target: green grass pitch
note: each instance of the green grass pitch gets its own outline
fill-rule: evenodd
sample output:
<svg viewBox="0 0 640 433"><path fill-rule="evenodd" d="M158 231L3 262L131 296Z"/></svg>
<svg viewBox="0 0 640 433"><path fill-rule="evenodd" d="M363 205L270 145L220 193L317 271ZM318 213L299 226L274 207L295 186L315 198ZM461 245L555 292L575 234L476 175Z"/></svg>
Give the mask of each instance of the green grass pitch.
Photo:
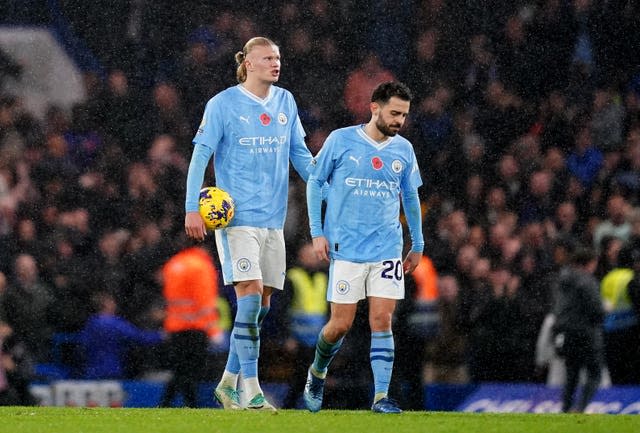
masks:
<svg viewBox="0 0 640 433"><path fill-rule="evenodd" d="M300 410L282 410L276 413L258 412L234 412L215 409L138 409L27 407L1 407L0 412L0 432L15 433L197 433L241 433L245 432L268 433L354 433L358 432L375 433L518 433L640 433L640 415L532 414L479 414L448 412L407 412L397 415L374 414L368 411L346 411L328 410L313 414Z"/></svg>

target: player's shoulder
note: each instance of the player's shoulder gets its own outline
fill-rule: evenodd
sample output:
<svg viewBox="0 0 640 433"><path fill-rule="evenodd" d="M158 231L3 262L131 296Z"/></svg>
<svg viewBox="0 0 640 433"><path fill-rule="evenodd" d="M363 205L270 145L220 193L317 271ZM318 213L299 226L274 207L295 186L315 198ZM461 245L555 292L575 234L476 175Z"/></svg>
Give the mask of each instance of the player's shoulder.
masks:
<svg viewBox="0 0 640 433"><path fill-rule="evenodd" d="M397 134L394 138L394 143L396 143L396 145L400 145L400 146L413 148L412 144L408 139L403 136L399 134Z"/></svg>
<svg viewBox="0 0 640 433"><path fill-rule="evenodd" d="M350 137L354 137L357 133L358 128L360 128L360 125L356 125L352 126L348 126L336 129L332 131L330 135L332 135L335 137L345 138Z"/></svg>
<svg viewBox="0 0 640 433"><path fill-rule="evenodd" d="M387 147L389 152L404 155L408 159L412 159L411 155L415 154L414 148L411 142L406 138L398 134L398 135L394 136L393 139L392 145Z"/></svg>
<svg viewBox="0 0 640 433"><path fill-rule="evenodd" d="M294 96L292 92L282 87L277 86L272 84L271 89L271 99L284 100L295 104L295 100Z"/></svg>
<svg viewBox="0 0 640 433"><path fill-rule="evenodd" d="M332 147L343 147L344 143L350 141L357 139L356 127L352 126L337 128L330 132L325 141L325 145L328 144Z"/></svg>
<svg viewBox="0 0 640 433"><path fill-rule="evenodd" d="M231 99L236 99L240 95L240 91L237 86L232 86L225 89L219 92L209 99L207 106L217 105L225 102Z"/></svg>
<svg viewBox="0 0 640 433"><path fill-rule="evenodd" d="M288 90L280 86L274 85L272 85L271 88L271 92L273 92L273 94L292 95L292 93Z"/></svg>
<svg viewBox="0 0 640 433"><path fill-rule="evenodd" d="M240 84L236 84L225 89L219 92L214 98L225 99L235 99L243 97L244 93L242 89Z"/></svg>

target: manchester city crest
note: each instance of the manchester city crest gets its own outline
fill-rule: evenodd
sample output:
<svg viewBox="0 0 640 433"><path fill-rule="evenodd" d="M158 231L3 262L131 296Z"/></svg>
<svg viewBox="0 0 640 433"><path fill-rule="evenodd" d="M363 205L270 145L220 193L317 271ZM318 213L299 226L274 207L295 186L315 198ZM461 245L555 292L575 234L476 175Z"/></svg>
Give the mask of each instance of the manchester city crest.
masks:
<svg viewBox="0 0 640 433"><path fill-rule="evenodd" d="M336 290L339 294L344 295L349 292L350 287L349 283L347 281L343 280L339 280L336 284Z"/></svg>

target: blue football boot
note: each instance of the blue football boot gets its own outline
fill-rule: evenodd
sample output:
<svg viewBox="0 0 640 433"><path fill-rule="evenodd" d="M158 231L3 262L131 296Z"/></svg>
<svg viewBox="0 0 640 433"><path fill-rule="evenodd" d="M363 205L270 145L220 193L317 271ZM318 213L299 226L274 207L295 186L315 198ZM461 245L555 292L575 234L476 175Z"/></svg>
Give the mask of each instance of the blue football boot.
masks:
<svg viewBox="0 0 640 433"><path fill-rule="evenodd" d="M307 381L304 389L303 396L304 402L307 408L311 412L318 412L321 408L322 404L325 379L320 378L311 373L311 369L308 370Z"/></svg>

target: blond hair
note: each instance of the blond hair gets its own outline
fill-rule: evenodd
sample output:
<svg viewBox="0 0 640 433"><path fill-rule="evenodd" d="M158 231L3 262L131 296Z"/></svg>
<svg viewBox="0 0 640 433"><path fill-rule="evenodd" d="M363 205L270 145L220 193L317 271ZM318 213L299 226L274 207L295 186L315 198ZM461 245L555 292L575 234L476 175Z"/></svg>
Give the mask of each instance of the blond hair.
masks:
<svg viewBox="0 0 640 433"><path fill-rule="evenodd" d="M247 78L247 71L245 61L248 54L254 47L259 46L277 46L273 41L268 38L264 37L255 37L248 40L244 46L242 51L238 51L235 55L235 60L237 65L236 76L238 83L244 83Z"/></svg>

